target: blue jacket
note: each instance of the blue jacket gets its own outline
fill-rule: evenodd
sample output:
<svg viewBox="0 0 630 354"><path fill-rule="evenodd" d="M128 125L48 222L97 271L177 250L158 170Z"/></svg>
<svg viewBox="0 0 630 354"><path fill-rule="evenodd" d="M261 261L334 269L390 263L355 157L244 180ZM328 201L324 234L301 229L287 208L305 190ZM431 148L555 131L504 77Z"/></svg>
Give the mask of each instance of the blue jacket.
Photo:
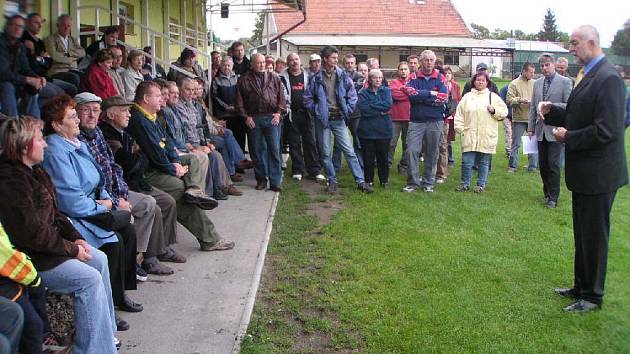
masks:
<svg viewBox="0 0 630 354"><path fill-rule="evenodd" d="M416 89L417 94L409 96L411 105L410 122L426 122L442 120L444 118L445 102L439 102L436 96L431 95L430 91L437 91L446 95L448 91L443 82L443 76L435 68L433 72L430 76L424 76L419 70L416 78L411 80L407 85Z"/></svg>
<svg viewBox="0 0 630 354"><path fill-rule="evenodd" d="M392 122L390 112L393 101L391 91L388 87L382 86L375 92L365 87L359 91L358 107L361 113L357 133L360 138L371 139L392 139Z"/></svg>
<svg viewBox="0 0 630 354"><path fill-rule="evenodd" d="M100 204L96 203L96 199L112 199L104 187L103 179L100 171L86 144L82 142L79 149L57 134L52 134L47 139L48 146L45 151L44 168L50 176L56 188L58 205L60 211L71 218L73 225L86 241L94 247L98 248L107 243L119 242L114 232L106 230L79 218L107 212L107 208Z"/></svg>
<svg viewBox="0 0 630 354"><path fill-rule="evenodd" d="M323 69L312 76L309 80L307 88L304 93L304 103L306 107L313 116L321 121L324 127L328 127L329 112L326 99L327 95L325 86L323 82ZM341 113L346 123L355 108L357 101L357 94L351 79L345 71L338 67L335 68L337 77L336 94L336 99Z"/></svg>

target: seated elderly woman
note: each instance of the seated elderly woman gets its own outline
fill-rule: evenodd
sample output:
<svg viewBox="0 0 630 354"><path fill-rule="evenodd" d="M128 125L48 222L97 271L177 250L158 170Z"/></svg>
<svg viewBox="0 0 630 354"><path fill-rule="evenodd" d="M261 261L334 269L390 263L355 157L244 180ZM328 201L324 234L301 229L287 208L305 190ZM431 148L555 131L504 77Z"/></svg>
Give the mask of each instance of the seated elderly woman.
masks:
<svg viewBox="0 0 630 354"><path fill-rule="evenodd" d="M132 301L125 295L124 290L136 290L136 238L133 226L127 223L113 231L98 226L87 219L100 214L106 214L114 208L112 198L105 189L103 178L94 159L85 144L79 140L79 120L75 108L75 103L67 94L57 97L44 107L45 132L48 146L46 150L43 166L52 178L58 195L58 204L60 211L71 218L75 227L90 245L101 250L107 254L114 305L123 311L134 312L142 311L142 306ZM127 327L125 323L121 327Z"/></svg>
<svg viewBox="0 0 630 354"><path fill-rule="evenodd" d="M113 80L109 73L110 69L112 68L114 56L109 49L105 49L96 53L96 57L88 69L86 74L81 83L81 91L85 91L90 92L98 96L103 100L118 94Z"/></svg>
<svg viewBox="0 0 630 354"><path fill-rule="evenodd" d="M73 226L72 222L56 208L57 196L49 175L39 164L44 160L44 150L47 145L41 133L40 121L32 118L11 118L0 126L0 143L2 150L0 157L0 199L11 202L0 203L0 219L12 243L21 251L29 255L44 284L49 290L60 293L74 295L76 334L74 338L74 353L116 353L114 333L116 327L107 259L104 253L88 244L84 238Z"/></svg>

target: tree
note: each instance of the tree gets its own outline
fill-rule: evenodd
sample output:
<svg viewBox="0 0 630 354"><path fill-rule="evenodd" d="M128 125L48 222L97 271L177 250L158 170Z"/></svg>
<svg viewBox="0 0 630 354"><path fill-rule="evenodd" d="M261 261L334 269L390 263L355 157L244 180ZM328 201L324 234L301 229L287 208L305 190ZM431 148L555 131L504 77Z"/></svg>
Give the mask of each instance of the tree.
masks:
<svg viewBox="0 0 630 354"><path fill-rule="evenodd" d="M264 11L259 12L257 18L256 17L255 27L253 31L253 33L250 39L250 40L254 45L258 45L262 44L263 29L264 29L266 14L267 16L267 10L262 10Z"/></svg>
<svg viewBox="0 0 630 354"><path fill-rule="evenodd" d="M542 29L538 34L538 40L543 41L549 41L556 42L560 41L561 35L557 28L555 15L551 9L547 7L547 11L544 17L543 25Z"/></svg>
<svg viewBox="0 0 630 354"><path fill-rule="evenodd" d="M625 56L630 56L630 18L625 23L622 29L618 30L614 37L614 38L611 44L611 47L616 55Z"/></svg>
<svg viewBox="0 0 630 354"><path fill-rule="evenodd" d="M489 29L481 25L475 24L476 23L471 23L471 27L473 31L473 37L477 39L485 39L490 38L490 33Z"/></svg>
<svg viewBox="0 0 630 354"><path fill-rule="evenodd" d="M513 38L513 36L512 31L503 30L498 28L497 28L490 34L490 38L495 39L500 39L504 40L508 38Z"/></svg>

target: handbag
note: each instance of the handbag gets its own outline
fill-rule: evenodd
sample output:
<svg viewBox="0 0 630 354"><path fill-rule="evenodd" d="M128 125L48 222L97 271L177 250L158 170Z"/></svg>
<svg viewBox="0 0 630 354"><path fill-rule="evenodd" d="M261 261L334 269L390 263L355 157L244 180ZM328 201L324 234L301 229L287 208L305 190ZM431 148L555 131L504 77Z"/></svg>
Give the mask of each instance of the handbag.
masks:
<svg viewBox="0 0 630 354"><path fill-rule="evenodd" d="M128 226L131 222L131 212L124 210L111 210L104 213L97 214L81 218L103 229L110 231L119 231L123 229Z"/></svg>

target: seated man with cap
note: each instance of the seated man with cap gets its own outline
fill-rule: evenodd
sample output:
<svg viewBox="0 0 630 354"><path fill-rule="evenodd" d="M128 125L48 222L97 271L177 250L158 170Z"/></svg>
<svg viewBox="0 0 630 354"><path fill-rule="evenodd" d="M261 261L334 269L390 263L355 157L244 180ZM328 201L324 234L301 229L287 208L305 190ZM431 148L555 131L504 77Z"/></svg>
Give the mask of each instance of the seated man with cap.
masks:
<svg viewBox="0 0 630 354"><path fill-rule="evenodd" d="M123 177L123 169L117 164L101 130L97 125L101 114L101 98L89 92L84 92L75 96L76 108L80 122L80 134L78 138L86 144L104 176L105 188L112 197L112 202L116 208L130 211L134 218L134 226L136 230L137 252L145 255L142 264L142 269L136 269L137 279L144 282L147 278L146 272L158 275L172 275L174 270L158 262L157 256L166 253L168 244L166 239L169 235L165 234L161 224L162 218L162 211L152 196L131 190ZM172 215L175 211L174 201L164 198L167 204L166 208ZM169 206L168 201L174 202ZM120 100L114 102L120 104Z"/></svg>

